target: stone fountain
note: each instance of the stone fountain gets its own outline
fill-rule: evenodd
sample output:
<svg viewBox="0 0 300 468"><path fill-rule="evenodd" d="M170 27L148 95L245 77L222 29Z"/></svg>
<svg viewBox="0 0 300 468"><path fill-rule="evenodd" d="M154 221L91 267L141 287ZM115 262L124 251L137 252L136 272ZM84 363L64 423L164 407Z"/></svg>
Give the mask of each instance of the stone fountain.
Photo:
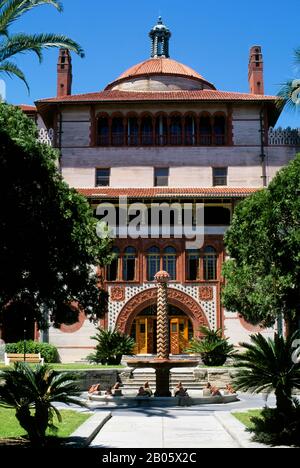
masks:
<svg viewBox="0 0 300 468"><path fill-rule="evenodd" d="M157 358L146 360L128 360L127 365L133 368L154 368L156 372L156 388L155 397L171 397L170 384L170 369L177 367L196 367L198 364L198 360L186 359L188 360L174 360L169 358L169 334L168 311L168 284L170 277L168 273L164 271L160 271L154 276L157 283Z"/></svg>

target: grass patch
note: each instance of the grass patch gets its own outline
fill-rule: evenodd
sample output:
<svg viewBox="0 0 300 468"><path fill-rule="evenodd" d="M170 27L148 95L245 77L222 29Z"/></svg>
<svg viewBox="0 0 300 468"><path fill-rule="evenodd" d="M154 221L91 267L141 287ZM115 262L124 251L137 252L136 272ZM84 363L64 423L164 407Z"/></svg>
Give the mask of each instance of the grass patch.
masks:
<svg viewBox="0 0 300 468"><path fill-rule="evenodd" d="M71 363L69 364L51 364L51 368L52 367L56 370L66 370L64 369L71 370L96 370L101 369L99 370L112 369L123 368L126 367L121 365L117 366L114 366L90 364Z"/></svg>
<svg viewBox="0 0 300 468"><path fill-rule="evenodd" d="M70 410L61 410L60 412L63 420L60 425L56 420L55 424L59 429L56 435L57 437L64 438L69 436L82 424L90 417L91 417L91 413L81 413L76 411ZM0 408L0 439L12 438L16 438L21 437L25 435L25 431L21 427L18 422L15 416L15 411L12 409ZM52 433L48 433L48 435L53 435Z"/></svg>
<svg viewBox="0 0 300 468"><path fill-rule="evenodd" d="M115 369L119 369L124 368L126 367L121 365L117 366L110 366L91 364L69 363L71 364L49 364L50 366L56 370L96 370ZM5 368L4 364L0 363L0 369L4 369Z"/></svg>
<svg viewBox="0 0 300 468"><path fill-rule="evenodd" d="M253 417L260 417L262 413L262 410L250 410L247 412L240 412L232 413L232 415L248 428L252 429L254 426L250 419Z"/></svg>

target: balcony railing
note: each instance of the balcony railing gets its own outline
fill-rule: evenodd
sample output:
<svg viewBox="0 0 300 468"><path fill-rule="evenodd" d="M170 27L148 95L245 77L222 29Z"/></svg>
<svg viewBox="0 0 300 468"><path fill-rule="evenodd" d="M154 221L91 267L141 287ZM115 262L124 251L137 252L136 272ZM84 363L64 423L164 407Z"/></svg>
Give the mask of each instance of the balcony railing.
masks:
<svg viewBox="0 0 300 468"><path fill-rule="evenodd" d="M276 129L270 127L268 134L268 142L270 146L300 146L300 129L295 129L289 128L283 129L280 127ZM211 146L214 141L214 145L222 146L226 144L226 135L215 135L213 140L212 135L203 134L199 136L199 144L202 146ZM54 129L39 128L38 133L38 142L51 146L55 146L55 134ZM124 134L120 132L114 132L112 135L112 144L115 146L124 146ZM142 145L150 146L153 145L153 135L148 133L143 133L141 136L141 141ZM170 134L170 145L182 145L182 138L181 134ZM139 142L138 134L134 134L127 137L125 141L130 146L137 146ZM106 146L110 144L108 135L97 135L97 144L100 146ZM196 144L196 137L192 134L187 134L184 139L185 145L191 146ZM167 135L156 135L155 142L156 145L167 145Z"/></svg>
<svg viewBox="0 0 300 468"><path fill-rule="evenodd" d="M280 127L276 129L270 127L268 134L269 144L271 146L300 146L300 129L293 129L289 127L285 129L283 129Z"/></svg>
<svg viewBox="0 0 300 468"><path fill-rule="evenodd" d="M44 128L40 128L38 132L38 141L41 143L47 144L49 146L54 146L54 131L52 128L48 129L48 130Z"/></svg>

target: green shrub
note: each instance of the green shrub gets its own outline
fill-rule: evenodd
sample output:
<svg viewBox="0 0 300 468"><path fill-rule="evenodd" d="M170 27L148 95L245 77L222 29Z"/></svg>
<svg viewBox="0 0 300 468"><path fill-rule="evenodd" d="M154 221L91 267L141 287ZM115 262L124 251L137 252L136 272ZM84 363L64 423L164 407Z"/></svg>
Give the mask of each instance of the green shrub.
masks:
<svg viewBox="0 0 300 468"><path fill-rule="evenodd" d="M279 413L286 414L293 410L294 404L292 396L293 390L300 389L300 363L295 363L293 355L295 351L295 343L300 333L296 332L286 338L275 334L274 339L265 337L261 334L251 335L251 343L241 343L241 346L247 351L234 356L235 364L233 365L239 369L235 376L233 383L236 390L241 390L245 392L256 393L267 392L267 395L274 391L276 398L276 406Z"/></svg>
<svg viewBox="0 0 300 468"><path fill-rule="evenodd" d="M300 446L300 406L299 402L295 400L294 405L291 411L287 413L283 413L277 409L265 408L263 410L260 417L252 417L251 420L253 427L246 430L253 433L253 441L270 445Z"/></svg>
<svg viewBox="0 0 300 468"><path fill-rule="evenodd" d="M62 403L67 405L74 404L81 406L85 406L78 398L80 391L77 384L78 377L71 373L65 372L59 373L55 371L48 365L38 366L33 368L26 363L21 362L15 363L14 367L9 367L0 372L1 385L0 388L0 405L9 408L14 408L16 413L16 417L20 425L27 433L32 445L38 448L42 448L45 444L46 430L48 428L54 431L56 428L54 424L55 416L60 423L62 420L60 413L55 403Z"/></svg>
<svg viewBox="0 0 300 468"><path fill-rule="evenodd" d="M96 336L90 337L98 342L96 346L96 352L88 356L87 358L89 362L106 365L119 365L121 361L123 355L132 355L135 344L135 341L131 337L116 330L114 331L97 328L98 332Z"/></svg>
<svg viewBox="0 0 300 468"><path fill-rule="evenodd" d="M40 353L43 359L44 357L45 363L59 363L59 357L57 349L55 346L47 343L42 343L33 341L29 340L31 341L26 341L26 354L36 354ZM13 353L20 354L24 353L24 341L21 341L17 343L12 343L6 344L5 349L7 353Z"/></svg>
<svg viewBox="0 0 300 468"><path fill-rule="evenodd" d="M200 327L200 331L203 336L202 338L193 338L190 343L189 347L186 350L187 353L200 354L203 363L207 366L221 366L225 364L228 357L233 355L234 351L234 346L228 343L228 338L223 338L222 333L222 329L215 330L211 330L204 326Z"/></svg>

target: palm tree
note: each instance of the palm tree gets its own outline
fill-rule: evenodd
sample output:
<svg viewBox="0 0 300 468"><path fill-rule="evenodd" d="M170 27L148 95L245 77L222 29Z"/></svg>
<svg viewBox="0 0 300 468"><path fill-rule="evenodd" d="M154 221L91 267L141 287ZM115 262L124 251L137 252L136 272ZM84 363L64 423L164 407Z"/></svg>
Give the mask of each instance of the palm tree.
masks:
<svg viewBox="0 0 300 468"><path fill-rule="evenodd" d="M201 333L201 338L193 338L189 344L189 347L185 350L187 353L200 354L203 363L208 366L221 366L225 364L228 357L234 356L234 346L228 342L229 339L223 337L223 331L221 328L216 330L210 330L207 326L202 326L198 329Z"/></svg>
<svg viewBox="0 0 300 468"><path fill-rule="evenodd" d="M75 52L82 57L85 55L82 49L76 42L66 36L52 33L30 34L20 33L14 34L10 34L9 30L12 24L28 11L45 4L51 5L61 12L63 8L61 2L57 0L0 0L0 74L4 73L11 77L15 76L23 81L29 91L29 87L24 74L20 68L11 60L18 54L26 52L34 52L41 63L43 57L42 53L43 49L55 47L60 48L65 48Z"/></svg>
<svg viewBox="0 0 300 468"><path fill-rule="evenodd" d="M53 421L55 414L59 422L61 422L61 415L53 403L58 403L84 405L75 397L79 394L74 375L70 373L57 373L47 365L39 366L35 368L31 368L28 364L20 362L15 364L14 368L10 368L3 370L0 374L0 406L16 409L16 416L21 426L27 433L32 444L37 446L44 445L45 435L47 428L55 428Z"/></svg>
<svg viewBox="0 0 300 468"><path fill-rule="evenodd" d="M87 359L91 362L98 364L119 365L121 361L123 355L132 355L135 345L135 341L128 335L124 334L117 330L105 330L97 327L97 335L90 338L97 341L96 350L94 354L89 355Z"/></svg>
<svg viewBox="0 0 300 468"><path fill-rule="evenodd" d="M294 343L298 335L298 331L291 336L286 338L275 335L274 340L270 338L264 338L262 334L251 335L251 343L244 343L240 344L247 350L244 354L235 355L235 367L241 368L234 379L234 385L237 390L249 391L253 393L267 392L267 396L271 391L275 392L277 404L277 411L287 414L294 408L292 395L293 389L300 389L300 363L295 363L293 359L293 354L295 351Z"/></svg>
<svg viewBox="0 0 300 468"><path fill-rule="evenodd" d="M278 98L277 103L278 108L282 109L285 107L294 110L300 107L300 79L293 79L295 80L290 80L283 84L278 94ZM300 47L295 52L295 61L297 66L300 66Z"/></svg>

